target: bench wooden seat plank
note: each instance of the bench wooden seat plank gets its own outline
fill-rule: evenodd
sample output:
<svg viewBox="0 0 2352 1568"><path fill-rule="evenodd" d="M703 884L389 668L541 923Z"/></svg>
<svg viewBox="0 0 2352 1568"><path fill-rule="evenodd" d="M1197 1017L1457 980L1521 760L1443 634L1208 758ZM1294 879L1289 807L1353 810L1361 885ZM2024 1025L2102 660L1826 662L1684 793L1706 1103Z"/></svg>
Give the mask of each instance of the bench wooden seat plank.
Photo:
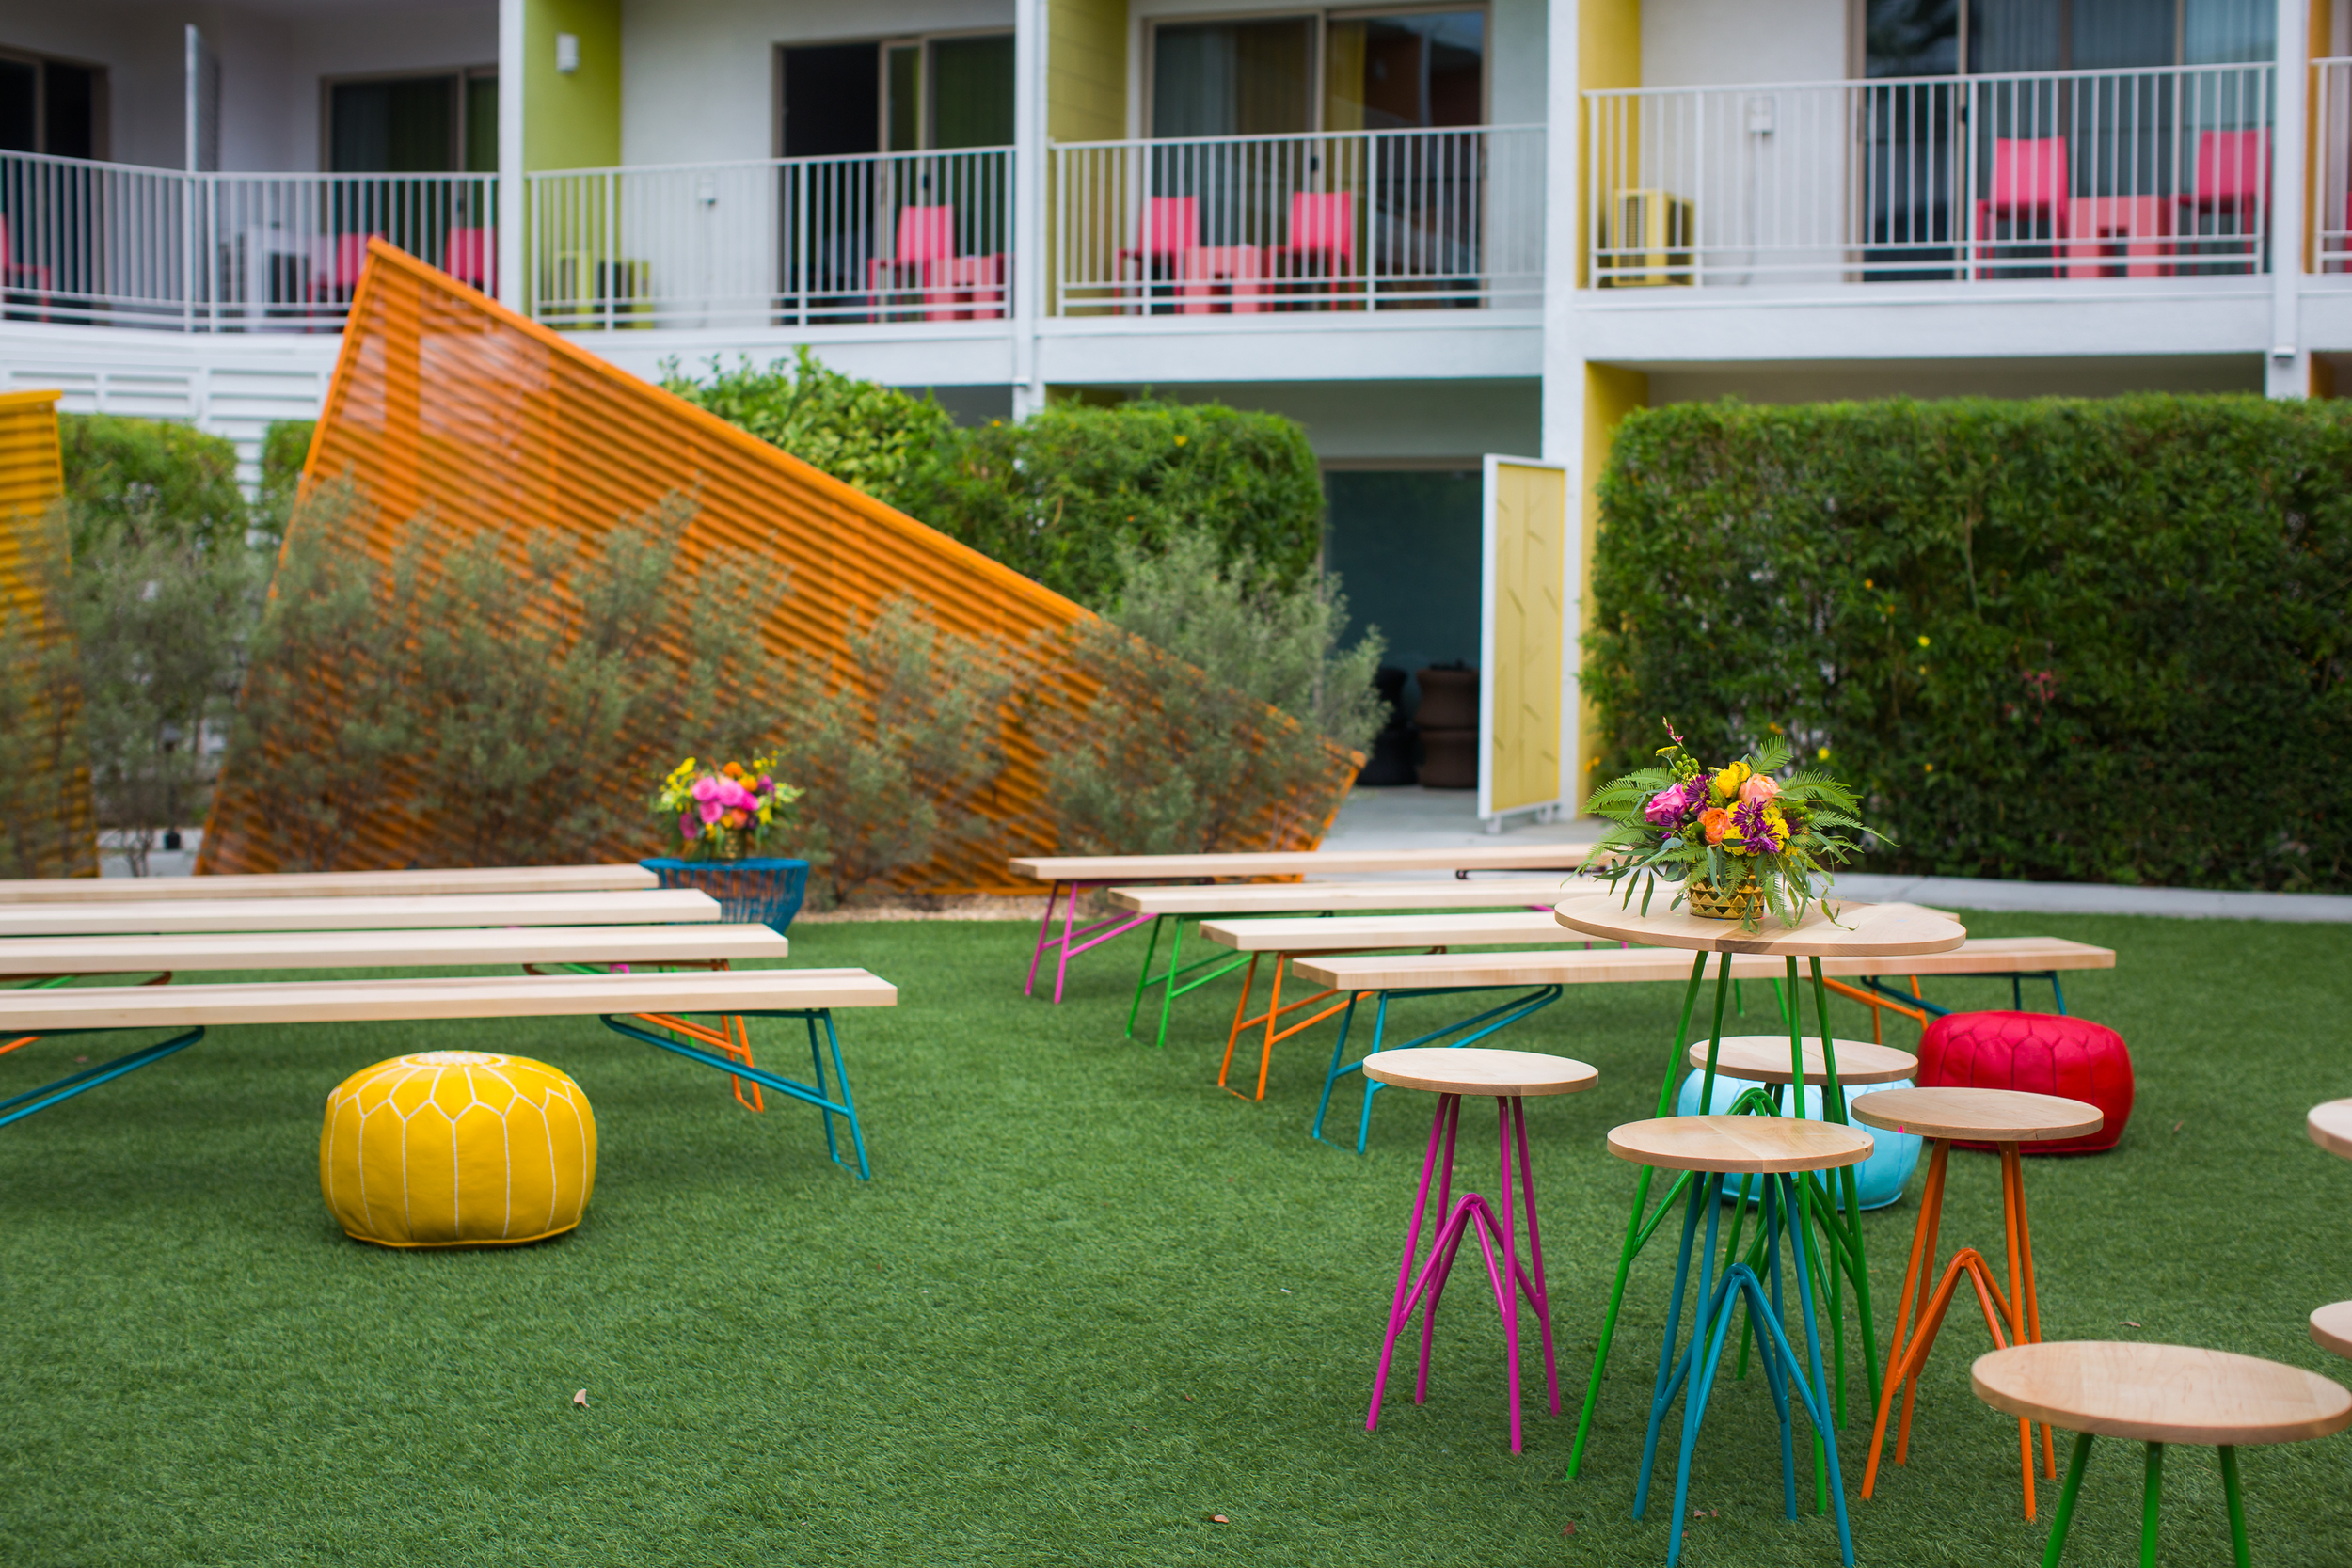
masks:
<svg viewBox="0 0 2352 1568"><path fill-rule="evenodd" d="M1117 906L1146 915L1191 916L1334 911L1470 909L1512 905L1550 905L1562 895L1561 879L1548 877L1464 881L1371 882L1113 888L1109 895ZM1585 940L1563 934L1562 941Z"/></svg>
<svg viewBox="0 0 2352 1568"><path fill-rule="evenodd" d="M0 1031L33 1033L144 1028L199 1028L230 1024L279 1024L676 1013L750 1014L767 1011L895 1006L896 987L862 969L435 977L145 987L115 987L0 992Z"/></svg>
<svg viewBox="0 0 2352 1568"><path fill-rule="evenodd" d="M1021 857L1009 861L1013 872L1039 881L1102 883L1159 879L1241 878L1401 872L1534 869L1573 870L1590 858L1595 847L1591 841L1452 848L1202 854Z"/></svg>
<svg viewBox="0 0 2352 1568"><path fill-rule="evenodd" d="M0 879L0 905L24 903L149 902L176 899L379 896L624 891L650 891L660 886L657 875L640 864L612 864L426 869L333 873L296 873L151 878Z"/></svg>
<svg viewBox="0 0 2352 1568"><path fill-rule="evenodd" d="M1611 948L1443 955L1413 954L1303 958L1293 962L1294 973L1318 985L1351 990L1502 988L1512 986L1687 979L1692 963L1688 949ZM1971 938L1954 949L1928 955L1824 958L1823 970L1827 976L1979 974L2029 971L2113 969L2114 950L2052 938ZM1735 979L1772 979L1783 975L1784 960L1772 955L1734 955L1731 973Z"/></svg>
<svg viewBox="0 0 2352 1568"><path fill-rule="evenodd" d="M649 926L548 927L21 938L0 942L0 975L87 975L237 970L513 965L539 963L704 963L788 957L788 939L765 925L672 924Z"/></svg>
<svg viewBox="0 0 2352 1568"><path fill-rule="evenodd" d="M1309 918L1240 918L1203 923L1200 932L1211 942L1243 952L1327 953L1385 947L1422 948L1439 946L1535 946L1549 942L1569 944L1587 940L1562 929L1548 910L1518 911Z"/></svg>
<svg viewBox="0 0 2352 1568"><path fill-rule="evenodd" d="M723 913L717 901L697 889L655 890L633 892L423 895L412 896L145 901L116 904L0 906L0 937L326 930L355 930L719 922Z"/></svg>

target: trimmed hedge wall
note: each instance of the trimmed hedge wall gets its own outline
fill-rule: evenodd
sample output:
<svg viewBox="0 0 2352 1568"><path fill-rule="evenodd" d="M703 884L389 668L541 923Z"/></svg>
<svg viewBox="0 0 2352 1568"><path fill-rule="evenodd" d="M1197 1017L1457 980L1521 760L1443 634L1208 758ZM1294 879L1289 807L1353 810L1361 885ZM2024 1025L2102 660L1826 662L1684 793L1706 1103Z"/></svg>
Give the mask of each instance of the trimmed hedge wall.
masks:
<svg viewBox="0 0 2352 1568"><path fill-rule="evenodd" d="M1871 821L1898 841L1867 868L1969 876L2265 889L2352 888L2352 812L2338 807L2352 752L2346 655L2352 633L2352 404L2137 395L2107 401L1883 403L1806 406L1684 405L1633 414L1620 430L1602 483L1583 680L1606 740L1595 783L1647 760L1666 716L1706 753L1725 754L1777 725L1865 794Z"/></svg>

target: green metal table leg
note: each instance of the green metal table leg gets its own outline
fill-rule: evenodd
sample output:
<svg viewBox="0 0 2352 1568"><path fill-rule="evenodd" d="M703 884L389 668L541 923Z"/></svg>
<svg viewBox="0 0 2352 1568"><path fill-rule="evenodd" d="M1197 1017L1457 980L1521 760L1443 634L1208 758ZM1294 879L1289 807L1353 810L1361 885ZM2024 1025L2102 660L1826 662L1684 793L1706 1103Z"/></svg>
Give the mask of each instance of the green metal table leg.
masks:
<svg viewBox="0 0 2352 1568"><path fill-rule="evenodd" d="M2142 1568L2154 1568L2156 1559L2163 1444L2152 1442L2146 1445L2145 1475L2140 1559Z"/></svg>
<svg viewBox="0 0 2352 1568"><path fill-rule="evenodd" d="M2087 1432L2077 1434L2054 1519L2043 1560L2043 1568L2055 1568L2059 1560L2092 1444L2092 1434Z"/></svg>
<svg viewBox="0 0 2352 1568"><path fill-rule="evenodd" d="M2234 1446L2220 1446L2218 1449L2235 1568L2250 1568L2250 1558Z"/></svg>
<svg viewBox="0 0 2352 1568"><path fill-rule="evenodd" d="M1126 1037L1132 1038L1143 996L1148 985L1163 922L1167 916L1154 916L1146 952L1139 969L1125 1031Z"/></svg>
<svg viewBox="0 0 2352 1568"><path fill-rule="evenodd" d="M1840 1170L1845 1221L1851 1234L1851 1275L1854 1283L1866 1384L1872 1409L1877 1404L1880 1364L1857 1178L1853 1166ZM1817 957L1810 960L1825 1066L1824 1108L1840 1124L1851 1123L1837 1073L1828 1007L1828 994L1821 960ZM1843 1374L1841 1365L1839 1400L1841 1424L1844 1418Z"/></svg>

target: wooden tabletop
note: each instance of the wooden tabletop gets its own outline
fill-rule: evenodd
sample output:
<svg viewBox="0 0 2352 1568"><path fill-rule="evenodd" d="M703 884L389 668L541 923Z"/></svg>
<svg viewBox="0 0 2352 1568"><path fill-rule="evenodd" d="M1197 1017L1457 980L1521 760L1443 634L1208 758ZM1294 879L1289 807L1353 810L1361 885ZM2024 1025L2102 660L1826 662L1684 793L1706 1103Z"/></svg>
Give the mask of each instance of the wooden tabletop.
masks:
<svg viewBox="0 0 2352 1568"><path fill-rule="evenodd" d="M2281 1443L2327 1436L2352 1425L2352 1392L2326 1377L2271 1361L2209 1349L2132 1342L2060 1341L2015 1346L1983 1354L1972 1366L1972 1382L1979 1399L2006 1414L2074 1431L2145 1442L2233 1446Z"/></svg>
<svg viewBox="0 0 2352 1568"><path fill-rule="evenodd" d="M174 877L0 879L0 905L22 903L148 902L170 899L217 900L234 898L323 897L586 892L651 890L660 886L657 875L637 863L605 864Z"/></svg>
<svg viewBox="0 0 2352 1568"><path fill-rule="evenodd" d="M2311 1337L2315 1343L2340 1356L2352 1357L2352 1300L2332 1304L2314 1309L2309 1317Z"/></svg>
<svg viewBox="0 0 2352 1568"><path fill-rule="evenodd" d="M1848 1125L1793 1117L1745 1115L1676 1117L1633 1122L1613 1128L1607 1136L1610 1151L1624 1160L1660 1168L1738 1174L1765 1174L1836 1168L1861 1163L1875 1148L1868 1134Z"/></svg>
<svg viewBox="0 0 2352 1568"><path fill-rule="evenodd" d="M1210 941L1244 952L1331 952L1384 947L1474 946L1531 946L1583 941L1561 927L1547 909L1498 912L1311 918L1245 918L1205 922L1200 929Z"/></svg>
<svg viewBox="0 0 2352 1568"><path fill-rule="evenodd" d="M2090 1134L2101 1129L2105 1117L2097 1106L2072 1099L2014 1090L1947 1086L1882 1090L1856 1098L1851 1104L1852 1117L1873 1127L1929 1138L2009 1143L2050 1141Z"/></svg>
<svg viewBox="0 0 2352 1568"><path fill-rule="evenodd" d="M1651 947L1613 948L1477 954L1337 956L1295 959L1293 972L1317 985L1361 990L1687 979L1693 961L1688 951ZM2113 968L2114 951L2056 938L1970 939L1959 947L1934 955L1828 958L1821 960L1826 976L1972 974ZM1731 974L1738 979L1772 979L1784 974L1786 961L1779 957L1734 955Z"/></svg>
<svg viewBox="0 0 2352 1568"><path fill-rule="evenodd" d="M1507 1097L1532 1097L1575 1093L1590 1088L1597 1081L1597 1069L1574 1059L1529 1052L1476 1047L1448 1048L1422 1047L1377 1052L1363 1058L1361 1065L1365 1077L1384 1084L1447 1094Z"/></svg>
<svg viewBox="0 0 2352 1568"><path fill-rule="evenodd" d="M674 924L654 926L554 927L19 938L0 942L0 975L137 974L162 972L386 967L447 967L543 963L668 963L786 958L790 950L787 939L765 925Z"/></svg>
<svg viewBox="0 0 2352 1568"><path fill-rule="evenodd" d="M1491 908L1502 905L1548 906L1560 896L1564 878L1549 876L1467 880L1439 879L1391 882L1320 882L1215 886L1120 887L1110 890L1109 898L1120 907L1144 914L1195 915L1331 911Z"/></svg>
<svg viewBox="0 0 2352 1568"><path fill-rule="evenodd" d="M1722 1039L1716 1062L1719 1072L1745 1080L1780 1084L1791 1082L1789 1040L1786 1035L1731 1036ZM1916 1072L1917 1059L1911 1053L1869 1042L1836 1039L1836 1052L1839 1083L1848 1086L1888 1083L1912 1077ZM1818 1085L1826 1083L1827 1070L1819 1037L1806 1037L1802 1041L1805 1082ZM1709 1051L1709 1041L1701 1038L1689 1046L1689 1065L1704 1069Z"/></svg>
<svg viewBox="0 0 2352 1568"><path fill-rule="evenodd" d="M1036 880L1101 882L1198 878L1241 878L1422 871L1538 869L1574 870L1589 859L1596 846L1590 842L1559 842L1547 844L1468 847L1453 848L1012 858L1008 863L1014 873Z"/></svg>
<svg viewBox="0 0 2352 1568"><path fill-rule="evenodd" d="M305 981L154 987L138 986L0 991L0 1031L40 1033L77 1029L179 1028L212 1025L591 1015L653 1012L723 1013L896 1005L896 987L861 969L833 969L529 976L476 976L353 981Z"/></svg>
<svg viewBox="0 0 2352 1568"><path fill-rule="evenodd" d="M1933 954L1958 947L1967 937L1958 920L1913 906L1833 900L1836 918L1819 903L1809 907L1797 927L1786 927L1768 912L1754 932L1743 931L1739 922L1708 919L1679 910L1665 911L1673 891L1661 885L1647 915L1627 907L1612 893L1564 899L1557 907L1557 918L1568 928L1589 936L1686 950L1805 957L1877 957Z"/></svg>
<svg viewBox="0 0 2352 1568"><path fill-rule="evenodd" d="M2307 1115L2307 1131L2312 1140L2320 1147L2341 1157L2352 1159L2352 1099L2326 1102L2312 1108Z"/></svg>
<svg viewBox="0 0 2352 1568"><path fill-rule="evenodd" d="M305 898L183 899L111 904L0 906L0 937L85 935L608 925L720 921L719 902L697 889L625 892Z"/></svg>

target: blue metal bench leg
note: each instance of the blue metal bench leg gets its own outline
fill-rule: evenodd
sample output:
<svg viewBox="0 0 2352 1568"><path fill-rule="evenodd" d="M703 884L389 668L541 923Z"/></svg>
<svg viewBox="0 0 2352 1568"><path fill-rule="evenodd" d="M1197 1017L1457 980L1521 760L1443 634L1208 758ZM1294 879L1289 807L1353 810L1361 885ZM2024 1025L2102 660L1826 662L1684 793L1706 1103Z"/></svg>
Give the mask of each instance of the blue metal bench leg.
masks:
<svg viewBox="0 0 2352 1568"><path fill-rule="evenodd" d="M836 1114L847 1118L861 1180L870 1180L870 1167L830 1009L793 1010L748 1013L737 1016L802 1019L808 1022L818 1080L814 1085L798 1083L768 1069L728 1060L699 1048L644 1029L628 1017L604 1014L601 1021L615 1032L729 1074L755 1082L767 1088L811 1105L827 1114L828 1152L836 1164L842 1163L829 1117ZM817 1054L815 1033L818 1022L822 1022L839 1099L831 1098L823 1081L823 1062Z"/></svg>
<svg viewBox="0 0 2352 1568"><path fill-rule="evenodd" d="M197 1028L0 1101L0 1127L13 1123L183 1050L204 1038L204 1029Z"/></svg>

